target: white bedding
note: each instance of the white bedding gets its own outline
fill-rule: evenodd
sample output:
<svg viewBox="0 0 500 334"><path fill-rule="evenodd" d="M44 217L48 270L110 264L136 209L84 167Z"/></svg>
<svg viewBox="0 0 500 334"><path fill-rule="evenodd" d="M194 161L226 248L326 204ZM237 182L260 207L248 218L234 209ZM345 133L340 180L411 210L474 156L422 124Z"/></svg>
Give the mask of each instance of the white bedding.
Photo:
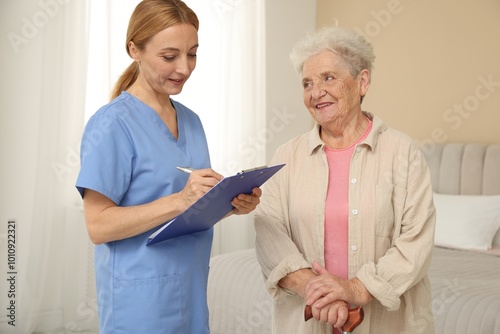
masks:
<svg viewBox="0 0 500 334"><path fill-rule="evenodd" d="M271 333L272 301L265 288L263 277L253 249L249 249L215 256L211 258L208 288L208 302L210 313L210 324L211 334L260 334Z"/></svg>
<svg viewBox="0 0 500 334"><path fill-rule="evenodd" d="M497 249L486 252L470 251L434 247L433 260L429 273L433 294L433 312L435 316L436 328L436 333L443 334L474 333L479 334L500 334L500 253Z"/></svg>
<svg viewBox="0 0 500 334"><path fill-rule="evenodd" d="M457 250L435 247L429 277L431 281L433 296L433 309L437 334L458 334L462 333L487 334L500 334L500 250L478 251ZM271 333L271 300L265 289L260 269L253 249L249 249L216 256L212 258L209 278L208 301L210 312L211 334L226 334L230 333L261 334Z"/></svg>

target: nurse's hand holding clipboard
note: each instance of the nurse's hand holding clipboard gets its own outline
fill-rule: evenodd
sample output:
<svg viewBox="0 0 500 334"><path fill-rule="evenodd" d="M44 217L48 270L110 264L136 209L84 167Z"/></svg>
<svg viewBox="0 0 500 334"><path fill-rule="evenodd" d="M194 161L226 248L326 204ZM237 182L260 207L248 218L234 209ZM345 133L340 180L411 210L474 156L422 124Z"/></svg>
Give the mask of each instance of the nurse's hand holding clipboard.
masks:
<svg viewBox="0 0 500 334"><path fill-rule="evenodd" d="M190 174L189 178L185 187L179 194L184 202L187 208L193 204L221 180L223 179L223 176L209 168L207 169L194 170L190 168L186 168L178 167L179 170ZM234 198L231 203L235 208L227 215L235 214L239 215L243 214L247 214L253 211L260 202L260 198L262 194L262 190L258 187L252 188L252 194L241 194Z"/></svg>

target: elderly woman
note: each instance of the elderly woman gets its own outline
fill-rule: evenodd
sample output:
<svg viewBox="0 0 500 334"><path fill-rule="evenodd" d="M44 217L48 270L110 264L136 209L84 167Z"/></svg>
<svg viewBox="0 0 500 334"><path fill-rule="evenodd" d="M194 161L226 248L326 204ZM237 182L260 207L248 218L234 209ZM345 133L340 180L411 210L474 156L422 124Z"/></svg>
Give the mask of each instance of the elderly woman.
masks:
<svg viewBox="0 0 500 334"><path fill-rule="evenodd" d="M435 218L430 177L426 163L418 147L409 137L385 125L381 119L361 109L361 104L369 88L374 57L372 46L352 30L335 27L319 30L295 46L291 58L302 79L304 103L317 124L311 131L289 141L275 152L272 164L286 163L284 169L269 181L255 214L256 250L268 291L274 299L273 333L330 333L342 327L347 318L347 306L363 306L365 317L355 333L434 333L431 309L431 289L427 275L433 244ZM304 321L304 308L307 304L311 306L314 320Z"/></svg>

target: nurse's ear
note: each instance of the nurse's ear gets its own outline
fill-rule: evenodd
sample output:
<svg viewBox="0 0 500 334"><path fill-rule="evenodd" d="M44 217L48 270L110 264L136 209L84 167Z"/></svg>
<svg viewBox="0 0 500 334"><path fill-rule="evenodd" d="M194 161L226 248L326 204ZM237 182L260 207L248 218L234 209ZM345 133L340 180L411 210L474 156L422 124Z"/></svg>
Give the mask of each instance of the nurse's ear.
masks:
<svg viewBox="0 0 500 334"><path fill-rule="evenodd" d="M141 54L140 50L136 47L134 42L132 41L131 40L128 44L128 52L131 58L136 62L140 64L141 60Z"/></svg>

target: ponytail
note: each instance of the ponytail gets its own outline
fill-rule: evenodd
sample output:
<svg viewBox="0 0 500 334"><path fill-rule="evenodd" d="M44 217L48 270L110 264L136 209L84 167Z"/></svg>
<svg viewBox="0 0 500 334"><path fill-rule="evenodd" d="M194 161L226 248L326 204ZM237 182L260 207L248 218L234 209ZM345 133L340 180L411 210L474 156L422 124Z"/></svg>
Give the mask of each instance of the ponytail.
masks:
<svg viewBox="0 0 500 334"><path fill-rule="evenodd" d="M122 91L127 90L136 80L139 74L139 68L138 63L134 61L127 68L121 75L115 84L112 91L111 96L111 100L112 100L120 95Z"/></svg>

